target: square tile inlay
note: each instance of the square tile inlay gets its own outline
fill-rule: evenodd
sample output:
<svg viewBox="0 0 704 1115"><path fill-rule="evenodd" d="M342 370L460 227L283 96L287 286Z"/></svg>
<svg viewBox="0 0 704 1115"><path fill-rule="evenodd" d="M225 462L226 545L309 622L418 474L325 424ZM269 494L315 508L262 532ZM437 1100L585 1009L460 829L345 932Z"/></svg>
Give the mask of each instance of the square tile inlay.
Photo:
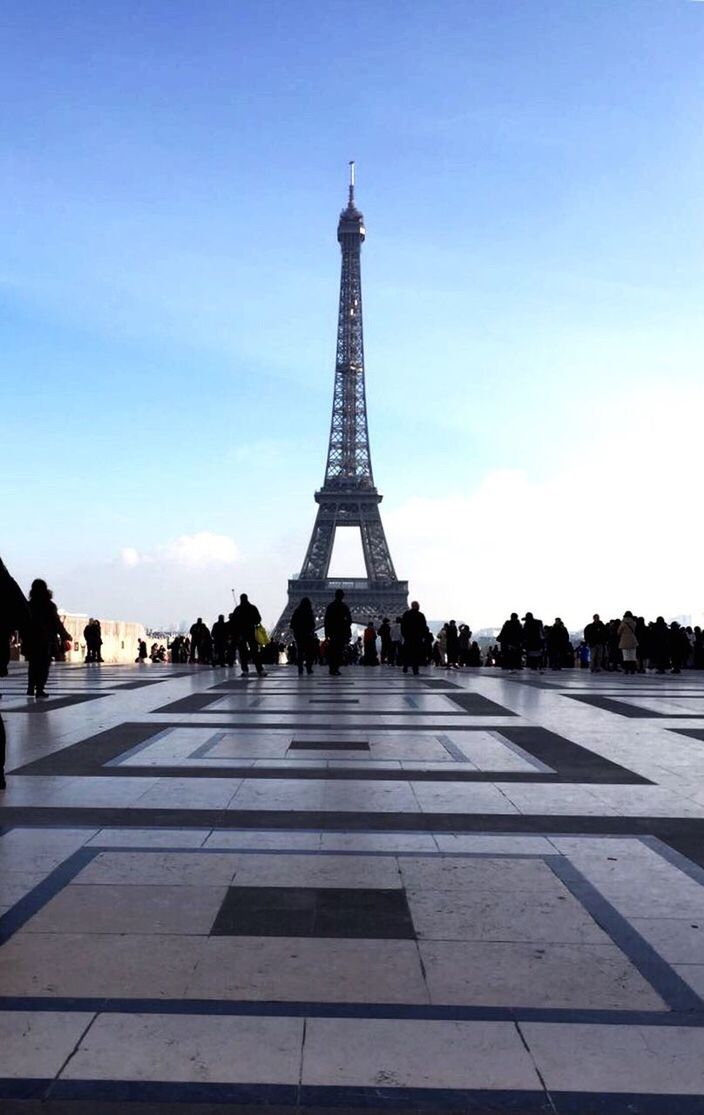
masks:
<svg viewBox="0 0 704 1115"><path fill-rule="evenodd" d="M310 698L309 703L337 705L344 704L360 704L359 699L353 698L343 698L337 697L333 699L323 698Z"/></svg>
<svg viewBox="0 0 704 1115"><path fill-rule="evenodd" d="M386 939L415 939L415 933L404 890L396 889L277 887L235 887L229 888L212 928L210 936L251 936Z"/></svg>
<svg viewBox="0 0 704 1115"><path fill-rule="evenodd" d="M367 741L324 741L318 740L314 741L296 740L292 740L288 750L338 750L345 751L349 750L360 751L370 751L369 744Z"/></svg>

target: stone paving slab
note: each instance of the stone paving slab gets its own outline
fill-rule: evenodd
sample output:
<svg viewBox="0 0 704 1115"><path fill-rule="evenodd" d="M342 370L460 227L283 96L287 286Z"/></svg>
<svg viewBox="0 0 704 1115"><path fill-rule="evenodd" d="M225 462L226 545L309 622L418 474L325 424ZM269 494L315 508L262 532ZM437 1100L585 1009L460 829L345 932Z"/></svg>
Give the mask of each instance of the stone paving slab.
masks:
<svg viewBox="0 0 704 1115"><path fill-rule="evenodd" d="M218 1110L288 1112L421 1110L591 1113L704 1113L704 743L697 722L704 714L704 675L635 679L571 673L505 676L494 670L434 671L413 680L388 668L301 679L283 667L261 681L210 668L54 668L48 702L28 702L16 667L0 685L9 740L8 789L0 795L0 1102L4 1115L67 1112L203 1115Z"/></svg>

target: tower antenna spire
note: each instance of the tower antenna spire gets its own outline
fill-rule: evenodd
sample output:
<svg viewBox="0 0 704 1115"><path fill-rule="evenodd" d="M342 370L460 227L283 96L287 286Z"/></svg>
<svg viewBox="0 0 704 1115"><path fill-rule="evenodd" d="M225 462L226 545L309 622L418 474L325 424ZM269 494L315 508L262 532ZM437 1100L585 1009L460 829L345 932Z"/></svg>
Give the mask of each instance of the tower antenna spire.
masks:
<svg viewBox="0 0 704 1115"><path fill-rule="evenodd" d="M355 161L351 160L349 163L349 204L354 205L355 170Z"/></svg>

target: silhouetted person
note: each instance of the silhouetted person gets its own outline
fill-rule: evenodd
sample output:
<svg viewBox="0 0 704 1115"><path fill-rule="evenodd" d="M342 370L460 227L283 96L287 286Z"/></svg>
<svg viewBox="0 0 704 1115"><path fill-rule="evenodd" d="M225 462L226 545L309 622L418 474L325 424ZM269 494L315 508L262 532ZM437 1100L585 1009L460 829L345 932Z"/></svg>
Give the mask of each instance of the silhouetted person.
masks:
<svg viewBox="0 0 704 1115"><path fill-rule="evenodd" d="M10 659L10 650L11 638L15 632L19 632L23 636L28 635L30 616L28 605L23 593L18 584L11 576L0 558L0 677L8 676L8 667Z"/></svg>
<svg viewBox="0 0 704 1115"><path fill-rule="evenodd" d="M308 597L303 597L291 616L290 626L294 634L297 667L299 676L303 674L304 665L308 675L313 673L312 667L318 651L315 636L315 618L311 602Z"/></svg>
<svg viewBox="0 0 704 1115"><path fill-rule="evenodd" d="M226 660L228 667L233 668L236 661L238 650L238 638L234 622L234 611L228 615L228 631L227 654Z"/></svg>
<svg viewBox="0 0 704 1115"><path fill-rule="evenodd" d="M201 635L198 650L198 659L199 663L208 664L212 664L212 656L213 644L211 632L204 623L205 630Z"/></svg>
<svg viewBox="0 0 704 1115"><path fill-rule="evenodd" d="M258 676L262 677L267 676L262 666L260 650L256 640L256 628L261 622L261 616L259 610L248 599L247 593L242 593L240 597L240 602L232 614L231 621L239 645L241 669L242 675L247 675L249 671L249 656L251 656Z"/></svg>
<svg viewBox="0 0 704 1115"><path fill-rule="evenodd" d="M427 639L429 632L425 616L420 610L419 601L413 601L410 608L403 615L401 619L401 629L403 640L403 672L407 674L409 665L414 675L418 674L420 665L426 661L426 653Z"/></svg>
<svg viewBox="0 0 704 1115"><path fill-rule="evenodd" d="M0 676L7 676L10 651L10 634L18 630L24 639L29 639L31 616L26 600L19 586L9 573L1 559L0 562L0 635L3 640L0 661ZM0 715L0 790L4 789L6 785L4 770L6 757L6 736L3 721ZM5 655L5 645L8 651Z"/></svg>
<svg viewBox="0 0 704 1115"><path fill-rule="evenodd" d="M527 612L523 620L523 644L525 651L528 668L534 670L542 667L544 652L544 637L542 621L534 617L532 612Z"/></svg>
<svg viewBox="0 0 704 1115"><path fill-rule="evenodd" d="M467 624L462 623L459 627L458 634L458 662L460 666L467 666L473 664L469 660L470 643L472 632Z"/></svg>
<svg viewBox="0 0 704 1115"><path fill-rule="evenodd" d="M637 672L640 674L646 674L646 663L649 658L649 646L648 629L644 617L636 617L636 636L638 643L636 652L637 666Z"/></svg>
<svg viewBox="0 0 704 1115"><path fill-rule="evenodd" d="M91 618L84 629L83 633L86 643L86 664L93 663L102 663L101 649L102 641L101 625L98 620Z"/></svg>
<svg viewBox="0 0 704 1115"><path fill-rule="evenodd" d="M448 668L456 668L458 665L459 649L459 634L457 628L456 622L453 618L447 625L446 630L446 648L447 664Z"/></svg>
<svg viewBox="0 0 704 1115"><path fill-rule="evenodd" d="M651 665L655 667L657 673L664 674L670 663L669 632L668 626L662 616L658 616L654 624L650 624L649 637L650 659Z"/></svg>
<svg viewBox="0 0 704 1115"><path fill-rule="evenodd" d="M689 655L690 647L685 628L684 630L677 621L673 621L670 625L669 638L671 669L672 674L680 674L682 667L686 665Z"/></svg>
<svg viewBox="0 0 704 1115"><path fill-rule="evenodd" d="M206 633L209 634L207 627L203 622L202 617L198 617L197 621L191 626L190 631L191 640L190 649L189 662L194 664L197 655L199 662L201 659L201 647L205 638Z"/></svg>
<svg viewBox="0 0 704 1115"><path fill-rule="evenodd" d="M138 655L135 661L140 664L146 663L148 656L148 648L145 640L141 639L138 642Z"/></svg>
<svg viewBox="0 0 704 1115"><path fill-rule="evenodd" d="M514 672L522 667L523 629L517 613L513 612L504 623L498 637L498 641L501 649L501 668Z"/></svg>
<svg viewBox="0 0 704 1115"><path fill-rule="evenodd" d="M378 633L380 640L380 658L382 664L393 664L393 644L391 636L391 628L389 618L384 618L379 627Z"/></svg>
<svg viewBox="0 0 704 1115"><path fill-rule="evenodd" d="M569 638L569 633L559 616L548 630L546 641L549 665L552 670L561 670L564 664L568 661L568 657L572 649Z"/></svg>
<svg viewBox="0 0 704 1115"><path fill-rule="evenodd" d="M402 645L401 622L401 617L397 616L392 624L390 624L391 654L389 661L392 666L402 665Z"/></svg>
<svg viewBox="0 0 704 1115"><path fill-rule="evenodd" d="M29 596L29 607L31 619L26 650L28 659L28 684L27 695L40 698L48 696L45 689L49 673L51 660L56 650L57 642L71 642L71 636L61 622L51 591L43 579L35 579L32 584Z"/></svg>
<svg viewBox="0 0 704 1115"><path fill-rule="evenodd" d="M213 649L213 656L215 665L224 667L226 665L228 641L229 637L229 628L228 624L225 620L224 614L220 614L217 620L213 625L211 630Z"/></svg>
<svg viewBox="0 0 704 1115"><path fill-rule="evenodd" d="M593 615L593 621L586 625L584 631L584 640L589 648L590 664L590 671L595 673L601 670L605 653L607 640L607 628L597 613Z"/></svg>
<svg viewBox="0 0 704 1115"><path fill-rule="evenodd" d="M350 611L344 601L344 593L343 589L336 589L334 599L327 607L324 621L325 635L328 642L327 657L330 676L340 676L340 668L345 649L350 640L352 619Z"/></svg>

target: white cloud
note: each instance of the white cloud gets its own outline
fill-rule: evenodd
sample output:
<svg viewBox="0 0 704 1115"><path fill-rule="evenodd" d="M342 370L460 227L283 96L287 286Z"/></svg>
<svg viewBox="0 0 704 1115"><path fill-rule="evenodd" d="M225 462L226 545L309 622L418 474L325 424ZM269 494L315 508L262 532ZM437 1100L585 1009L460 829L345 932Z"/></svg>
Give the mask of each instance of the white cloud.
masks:
<svg viewBox="0 0 704 1115"><path fill-rule="evenodd" d="M120 553L120 558L123 565L128 568L132 568L136 566L140 563L141 559L139 552L134 547L124 547Z"/></svg>
<svg viewBox="0 0 704 1115"><path fill-rule="evenodd" d="M547 621L559 615L573 628L582 627L595 610L612 617L628 609L647 615L701 614L704 606L701 560L704 532L701 516L701 440L699 427L704 394L699 388L682 395L662 387L621 407L593 439L575 446L567 461L559 461L548 479L533 480L527 471L491 471L473 492L434 499L411 499L384 517L398 574L409 579L412 596L417 596L429 618L466 620L476 627L498 625L509 612L530 609ZM550 437L549 424L534 434L544 444Z"/></svg>
<svg viewBox="0 0 704 1115"><path fill-rule="evenodd" d="M151 553L140 553L135 547L123 547L120 553L121 564L127 568L152 564L181 566L194 569L235 564L239 559L239 548L233 539L228 536L205 531L189 535L183 535L159 547Z"/></svg>
<svg viewBox="0 0 704 1115"><path fill-rule="evenodd" d="M237 544L228 536L205 531L190 535L182 535L163 548L163 558L185 566L201 568L214 565L227 565L236 563L239 558L239 550Z"/></svg>

